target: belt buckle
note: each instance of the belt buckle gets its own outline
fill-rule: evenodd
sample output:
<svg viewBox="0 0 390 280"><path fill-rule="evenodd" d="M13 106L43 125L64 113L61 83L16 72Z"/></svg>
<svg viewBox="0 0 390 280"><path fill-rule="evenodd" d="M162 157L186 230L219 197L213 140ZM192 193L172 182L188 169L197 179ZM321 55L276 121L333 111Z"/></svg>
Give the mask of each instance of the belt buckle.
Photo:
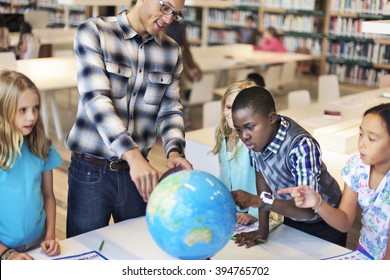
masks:
<svg viewBox="0 0 390 280"><path fill-rule="evenodd" d="M118 169L113 167L114 164L120 162L117 160L113 160L115 161L110 161L109 165L109 169L112 171L115 171L113 172L120 170Z"/></svg>

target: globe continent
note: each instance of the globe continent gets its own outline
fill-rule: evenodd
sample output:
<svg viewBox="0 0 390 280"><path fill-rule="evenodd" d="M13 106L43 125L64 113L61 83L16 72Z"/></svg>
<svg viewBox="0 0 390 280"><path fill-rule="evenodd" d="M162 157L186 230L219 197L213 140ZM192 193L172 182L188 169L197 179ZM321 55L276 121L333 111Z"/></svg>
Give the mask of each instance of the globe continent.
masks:
<svg viewBox="0 0 390 280"><path fill-rule="evenodd" d="M231 237L233 233L236 220L235 207L234 201L231 194L220 180L207 172L191 170L182 170L168 176L159 183L152 193L148 202L146 213L146 219L148 228L153 238L156 242L166 253L177 258L184 259L205 259L211 257L224 247Z"/></svg>

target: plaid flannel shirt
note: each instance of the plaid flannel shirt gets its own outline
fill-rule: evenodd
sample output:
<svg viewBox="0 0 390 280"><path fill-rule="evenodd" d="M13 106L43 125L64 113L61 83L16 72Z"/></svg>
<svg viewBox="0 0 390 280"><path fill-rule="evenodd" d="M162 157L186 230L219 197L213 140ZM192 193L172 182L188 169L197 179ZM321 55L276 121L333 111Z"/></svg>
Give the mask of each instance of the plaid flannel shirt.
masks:
<svg viewBox="0 0 390 280"><path fill-rule="evenodd" d="M179 93L179 80L183 67L180 47L170 38L163 33L145 40L129 26L126 15L128 11L126 10L114 17L90 18L80 25L75 35L74 49L77 60L79 102L76 120L66 140L66 144L69 149L81 153L85 153L110 160L120 158L125 151L138 147L145 158L154 144L158 131L160 132L166 154L173 150L183 152L185 148L183 110Z"/></svg>

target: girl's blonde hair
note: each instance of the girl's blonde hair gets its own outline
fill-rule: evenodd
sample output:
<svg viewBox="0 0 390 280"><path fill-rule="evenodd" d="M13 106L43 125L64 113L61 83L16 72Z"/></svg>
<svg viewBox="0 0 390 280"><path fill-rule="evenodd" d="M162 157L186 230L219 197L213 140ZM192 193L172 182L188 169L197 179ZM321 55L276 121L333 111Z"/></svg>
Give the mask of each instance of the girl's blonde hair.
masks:
<svg viewBox="0 0 390 280"><path fill-rule="evenodd" d="M219 154L221 149L221 145L224 137L229 137L233 133L237 132L229 126L224 115L224 110L227 98L233 94L238 94L242 90L251 87L258 86L255 82L251 80L242 80L234 83L229 86L221 100L221 117L216 129L216 133L215 137L216 137L215 145L211 153L215 155ZM234 159L237 154L242 147L238 147L233 155L232 159Z"/></svg>
<svg viewBox="0 0 390 280"><path fill-rule="evenodd" d="M42 159L46 160L49 154L49 148L50 142L46 137L43 122L39 113L38 119L33 129L30 134L24 137L22 133L16 126L16 119L18 100L24 91L31 90L37 94L40 102L41 102L39 91L33 82L28 77L21 73L9 70L0 70L0 149L1 153L0 160L0 169L7 170L12 167L15 162L17 156L20 154L23 141L25 141L28 148L33 154Z"/></svg>

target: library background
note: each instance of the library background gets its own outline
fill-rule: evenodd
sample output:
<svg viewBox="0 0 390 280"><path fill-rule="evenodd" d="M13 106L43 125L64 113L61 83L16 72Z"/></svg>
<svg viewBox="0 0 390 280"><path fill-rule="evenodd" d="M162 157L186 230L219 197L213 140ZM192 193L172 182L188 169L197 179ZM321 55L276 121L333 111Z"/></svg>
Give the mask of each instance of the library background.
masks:
<svg viewBox="0 0 390 280"><path fill-rule="evenodd" d="M272 26L283 32L283 40L288 52L305 52L315 56L317 61L316 66L311 69L317 73L337 74L340 82L345 82L373 86L379 85L378 74L384 74L389 72L390 68L388 64L390 57L390 39L388 35L372 35L361 31L362 21L377 20L385 20L390 18L390 6L389 1L379 0L306 0L302 1L284 0L269 1L261 0L205 1L187 0L184 14L187 27L187 35L192 46L204 46L236 43L239 30L245 26L245 18L249 15L254 16L257 27L261 34L267 26ZM131 5L135 1L49 0L0 0L0 12L6 16L11 32L17 32L23 17L27 20L32 19L34 28L73 28L90 16L95 15L114 15L122 9Z"/></svg>

